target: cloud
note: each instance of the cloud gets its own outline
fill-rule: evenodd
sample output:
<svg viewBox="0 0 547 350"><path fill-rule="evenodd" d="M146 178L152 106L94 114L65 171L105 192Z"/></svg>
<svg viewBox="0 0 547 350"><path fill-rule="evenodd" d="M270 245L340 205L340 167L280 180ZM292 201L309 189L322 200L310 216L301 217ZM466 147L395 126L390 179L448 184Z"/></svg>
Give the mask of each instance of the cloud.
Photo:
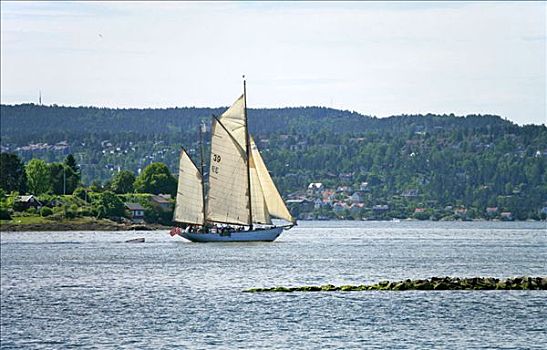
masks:
<svg viewBox="0 0 547 350"><path fill-rule="evenodd" d="M6 3L2 2L2 103L24 102L40 88L55 103L136 107L187 105L217 106L230 104L241 88L241 74L247 74L249 86L249 102L253 107L270 106L324 105L381 116L403 113L497 113L519 123L545 123L545 3L435 2L386 3L382 2L251 2L69 3Z"/></svg>

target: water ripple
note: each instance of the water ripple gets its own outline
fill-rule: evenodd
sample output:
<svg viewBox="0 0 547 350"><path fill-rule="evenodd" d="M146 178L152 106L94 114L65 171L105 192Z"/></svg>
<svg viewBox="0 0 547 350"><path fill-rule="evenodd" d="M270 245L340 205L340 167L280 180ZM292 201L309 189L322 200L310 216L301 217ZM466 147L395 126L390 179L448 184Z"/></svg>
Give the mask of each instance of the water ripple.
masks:
<svg viewBox="0 0 547 350"><path fill-rule="evenodd" d="M427 278L433 276L492 276L500 278L522 275L547 275L547 240L543 223L434 223L306 222L282 236L278 242L249 244L193 244L170 238L167 232L81 232L1 233L1 298L0 341L2 349L98 348L145 349L216 348L335 349L512 348L542 349L547 340L547 293L540 291L459 291L443 292L411 291L403 292L250 294L241 292L245 288L281 285L354 284L373 283L386 279ZM145 244L115 244L134 237L146 237Z"/></svg>

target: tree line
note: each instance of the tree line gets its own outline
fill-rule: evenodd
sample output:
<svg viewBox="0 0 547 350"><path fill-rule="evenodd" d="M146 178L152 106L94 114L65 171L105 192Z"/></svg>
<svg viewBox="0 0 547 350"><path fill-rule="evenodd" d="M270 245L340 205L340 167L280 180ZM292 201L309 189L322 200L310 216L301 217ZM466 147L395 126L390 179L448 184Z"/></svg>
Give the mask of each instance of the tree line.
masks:
<svg viewBox="0 0 547 350"><path fill-rule="evenodd" d="M518 126L498 116L488 115L402 115L382 119L351 112L319 107L249 109L250 128L270 172L283 196L294 196L304 191L310 182L321 182L330 187L350 185L357 189L362 182L368 182L367 203L374 204L402 203L409 207L443 208L447 206L462 206L483 211L485 207L498 207L516 213L521 218L530 217L546 206L547 190L546 166L547 156L547 128L543 125ZM135 175L140 174L151 164L161 162L173 173L177 171L179 151L182 145L199 164L198 126L201 121L209 121L210 115L223 113L221 108L121 109L24 105L12 106L2 105L0 117L2 122L1 145L4 152L16 153L24 163L38 157L50 163L63 163L69 152L78 159L80 183L108 188L115 183L114 176L125 170ZM56 182L55 191L59 192L59 180L71 172L59 167L50 181ZM58 151L55 147L24 147L30 144L43 143L53 145L64 140L69 146ZM56 125L67 125L61 131ZM206 141L206 154L210 146Z"/></svg>
<svg viewBox="0 0 547 350"><path fill-rule="evenodd" d="M31 159L26 165L16 154L0 153L0 187L5 193L17 192L21 194L29 193L38 196L43 194L64 195L73 194L78 187L83 187L80 178L80 169L73 155L69 154L62 163L48 163L40 159ZM92 191L98 192L109 190L117 194L136 193L168 194L175 195L176 191L177 181L165 164L161 163L153 163L147 166L137 177L132 171L122 170L114 174L111 180L103 184L99 181L94 181L90 187Z"/></svg>

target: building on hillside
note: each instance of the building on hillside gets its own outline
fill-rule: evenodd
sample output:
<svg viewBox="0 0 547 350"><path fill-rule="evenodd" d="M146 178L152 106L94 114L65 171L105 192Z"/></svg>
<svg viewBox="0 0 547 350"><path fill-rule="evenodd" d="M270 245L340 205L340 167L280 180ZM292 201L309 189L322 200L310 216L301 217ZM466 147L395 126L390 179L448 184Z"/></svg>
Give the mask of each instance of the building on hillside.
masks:
<svg viewBox="0 0 547 350"><path fill-rule="evenodd" d="M171 211L172 209L172 205L173 205L170 199L170 195L167 195L162 194L158 195L154 195L150 197L150 203L154 206L158 208L163 211Z"/></svg>
<svg viewBox="0 0 547 350"><path fill-rule="evenodd" d="M335 199L336 195L335 191L331 190L332 189L327 189L322 192L323 199L324 203L325 201L329 203L330 204L332 204Z"/></svg>
<svg viewBox="0 0 547 350"><path fill-rule="evenodd" d="M362 210L364 209L364 204L362 203L353 203L350 207L349 209L352 216L358 216L362 214Z"/></svg>
<svg viewBox="0 0 547 350"><path fill-rule="evenodd" d="M460 207L462 208L456 208L454 211L454 215L457 217L464 219L468 216L467 215L468 210L466 208Z"/></svg>
<svg viewBox="0 0 547 350"><path fill-rule="evenodd" d="M402 192L404 193L400 194L404 197L409 198L414 198L418 196L418 189L409 189L405 191Z"/></svg>
<svg viewBox="0 0 547 350"><path fill-rule="evenodd" d="M329 207L329 203L328 201L323 199L317 198L314 202L314 209L319 209Z"/></svg>
<svg viewBox="0 0 547 350"><path fill-rule="evenodd" d="M308 185L307 193L310 195L315 195L320 193L324 190L324 186L322 183L318 182L313 182Z"/></svg>
<svg viewBox="0 0 547 350"><path fill-rule="evenodd" d="M362 203L364 199L362 193L358 192L354 192L351 196L350 198L353 204L354 203Z"/></svg>
<svg viewBox="0 0 547 350"><path fill-rule="evenodd" d="M352 192L352 188L349 186L339 186L336 190L337 193L342 193L348 195Z"/></svg>
<svg viewBox="0 0 547 350"><path fill-rule="evenodd" d="M513 216L512 212L501 212L500 216L502 220L511 221L513 220Z"/></svg>
<svg viewBox="0 0 547 350"><path fill-rule="evenodd" d="M40 209L43 205L37 198L32 195L25 195L21 196L18 196L15 201L14 206L18 210L20 211L25 210L31 208Z"/></svg>
<svg viewBox="0 0 547 350"><path fill-rule="evenodd" d="M134 223L143 223L144 221L144 207L138 203L133 203L127 202L129 203L124 203L125 208L128 210L130 219Z"/></svg>
<svg viewBox="0 0 547 350"><path fill-rule="evenodd" d="M334 213L338 216L342 215L344 213L345 209L348 209L348 207L346 203L341 202L337 202L333 205L332 209Z"/></svg>
<svg viewBox="0 0 547 350"><path fill-rule="evenodd" d="M353 180L354 174L355 173L351 172L349 173L340 173L338 176L340 180L345 180L349 181Z"/></svg>
<svg viewBox="0 0 547 350"><path fill-rule="evenodd" d="M492 216L496 216L498 213L498 208L496 207L487 207L486 210L486 215L490 217Z"/></svg>
<svg viewBox="0 0 547 350"><path fill-rule="evenodd" d="M387 205L374 205L372 208L374 212L379 213L381 213L389 210L389 206Z"/></svg>
<svg viewBox="0 0 547 350"><path fill-rule="evenodd" d="M313 210L314 206L314 202L306 199L293 199L285 201L290 208L297 208L301 212L308 212Z"/></svg>

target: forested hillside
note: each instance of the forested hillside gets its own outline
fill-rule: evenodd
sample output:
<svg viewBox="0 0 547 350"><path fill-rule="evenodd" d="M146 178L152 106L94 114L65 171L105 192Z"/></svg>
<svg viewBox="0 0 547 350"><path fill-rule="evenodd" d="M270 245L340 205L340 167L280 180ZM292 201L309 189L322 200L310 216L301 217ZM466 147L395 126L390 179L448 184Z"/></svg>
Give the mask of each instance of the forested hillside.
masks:
<svg viewBox="0 0 547 350"><path fill-rule="evenodd" d="M305 192L310 182L320 182L329 187L348 185L357 188L365 182L364 196L370 204L390 204L394 207L429 207L464 206L470 208L500 207L525 217L537 212L547 205L547 181L545 172L547 157L547 128L543 125L518 126L497 116L408 115L379 119L352 112L318 107L249 109L250 129L276 182L284 196ZM164 162L176 173L179 150L182 145L197 157L197 130L201 119L210 125L211 114L219 115L225 108L117 109L82 107L40 106L29 104L15 106L1 105L1 152L17 153L24 161L38 157L49 162L62 160L71 152L81 166L83 182L109 180L118 169L136 172L152 162Z"/></svg>

